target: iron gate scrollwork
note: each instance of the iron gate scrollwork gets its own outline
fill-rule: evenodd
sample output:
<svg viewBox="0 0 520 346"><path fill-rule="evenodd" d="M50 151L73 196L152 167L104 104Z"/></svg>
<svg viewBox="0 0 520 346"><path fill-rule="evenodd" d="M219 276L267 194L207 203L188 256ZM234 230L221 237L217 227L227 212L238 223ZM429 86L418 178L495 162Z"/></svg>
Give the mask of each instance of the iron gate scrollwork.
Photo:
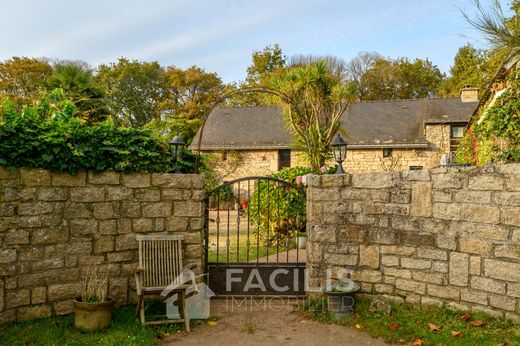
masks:
<svg viewBox="0 0 520 346"><path fill-rule="evenodd" d="M247 177L224 183L209 193L206 200L205 251L205 260L209 286L217 296L246 296L250 295L259 296L279 295L302 296L304 292L306 252L301 247L306 224L306 193L303 185L269 177Z"/></svg>

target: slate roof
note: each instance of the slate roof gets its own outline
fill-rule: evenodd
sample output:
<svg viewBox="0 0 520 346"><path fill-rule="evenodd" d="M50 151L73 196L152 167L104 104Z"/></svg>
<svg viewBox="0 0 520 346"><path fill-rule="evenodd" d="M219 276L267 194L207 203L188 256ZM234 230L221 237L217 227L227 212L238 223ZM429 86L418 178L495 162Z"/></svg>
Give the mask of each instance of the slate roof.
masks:
<svg viewBox="0 0 520 346"><path fill-rule="evenodd" d="M347 140L351 149L362 148L399 147L423 148L428 146L424 133L424 124L453 123L467 123L478 103L463 103L458 97L449 99L432 99L367 102L359 102L352 105L342 116L342 127L347 130L348 134ZM264 107L216 108L209 116L205 126L202 139L201 150L223 150L286 149L291 147L291 138L282 117L281 110L275 106ZM199 132L191 145L192 149L196 149L198 141Z"/></svg>

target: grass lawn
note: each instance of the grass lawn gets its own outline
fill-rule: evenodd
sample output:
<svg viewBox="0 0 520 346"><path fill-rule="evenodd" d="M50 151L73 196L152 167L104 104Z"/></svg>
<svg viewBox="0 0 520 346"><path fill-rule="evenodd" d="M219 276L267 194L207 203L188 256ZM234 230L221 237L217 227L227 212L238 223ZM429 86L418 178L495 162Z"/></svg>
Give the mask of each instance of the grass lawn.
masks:
<svg viewBox="0 0 520 346"><path fill-rule="evenodd" d="M306 315L321 322L328 323L335 323L350 326L376 337L381 337L387 342L392 343L414 345L463 345L472 346L477 345L481 346L488 345L520 345L520 325L515 325L509 320L492 318L483 313L467 313L443 307L433 307L426 309L422 309L406 304L391 303L392 310L390 314L383 312L369 312L370 299L366 298L356 299L355 313L351 316L334 322L327 312L325 301L315 301L307 305L303 309Z"/></svg>
<svg viewBox="0 0 520 346"><path fill-rule="evenodd" d="M139 322L135 315L135 307L114 310L112 322L110 326L106 331L96 332L83 332L74 327L74 315L57 317L12 324L7 326L3 326L0 330L0 345L7 345L11 346L18 345L57 345L61 346L66 345L101 345L106 346L115 345L157 345L160 337L184 329L184 325L164 325L155 327L147 326L143 328Z"/></svg>

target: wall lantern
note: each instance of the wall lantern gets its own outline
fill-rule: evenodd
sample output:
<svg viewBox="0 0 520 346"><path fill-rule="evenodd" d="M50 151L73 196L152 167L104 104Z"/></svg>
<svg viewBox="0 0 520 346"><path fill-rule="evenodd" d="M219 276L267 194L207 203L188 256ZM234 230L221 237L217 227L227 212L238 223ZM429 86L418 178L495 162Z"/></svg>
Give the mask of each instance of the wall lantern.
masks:
<svg viewBox="0 0 520 346"><path fill-rule="evenodd" d="M338 168L336 172L336 174L345 174L345 172L342 166L342 164L346 158L346 154L347 142L342 138L340 134L337 134L337 135L332 142L331 145L333 152L335 160L338 164Z"/></svg>
<svg viewBox="0 0 520 346"><path fill-rule="evenodd" d="M169 143L170 153L171 151L173 166L174 164L175 173L180 173L179 167L176 165L178 158L179 158L183 148L185 145L185 143L181 137L180 137L177 133Z"/></svg>

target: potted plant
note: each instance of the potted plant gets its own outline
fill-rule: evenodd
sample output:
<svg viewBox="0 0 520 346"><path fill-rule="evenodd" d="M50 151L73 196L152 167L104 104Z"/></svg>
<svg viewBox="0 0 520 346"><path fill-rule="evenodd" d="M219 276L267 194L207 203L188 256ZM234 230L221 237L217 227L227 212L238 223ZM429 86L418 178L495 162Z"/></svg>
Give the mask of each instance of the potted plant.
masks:
<svg viewBox="0 0 520 346"><path fill-rule="evenodd" d="M349 316L354 312L355 294L360 289L360 285L350 280L341 284L332 285L328 286L324 289L324 293L327 298L328 311L337 319Z"/></svg>
<svg viewBox="0 0 520 346"><path fill-rule="evenodd" d="M107 266L106 273L102 274L98 273L97 266L93 265L88 265L83 287L81 297L74 301L75 323L75 327L88 331L95 331L107 328L110 324L112 317L112 311L115 298L107 297L108 285L108 274L109 270Z"/></svg>
<svg viewBox="0 0 520 346"><path fill-rule="evenodd" d="M306 231L305 229L298 231L297 240L297 245L298 249L306 249L307 240L307 236Z"/></svg>

